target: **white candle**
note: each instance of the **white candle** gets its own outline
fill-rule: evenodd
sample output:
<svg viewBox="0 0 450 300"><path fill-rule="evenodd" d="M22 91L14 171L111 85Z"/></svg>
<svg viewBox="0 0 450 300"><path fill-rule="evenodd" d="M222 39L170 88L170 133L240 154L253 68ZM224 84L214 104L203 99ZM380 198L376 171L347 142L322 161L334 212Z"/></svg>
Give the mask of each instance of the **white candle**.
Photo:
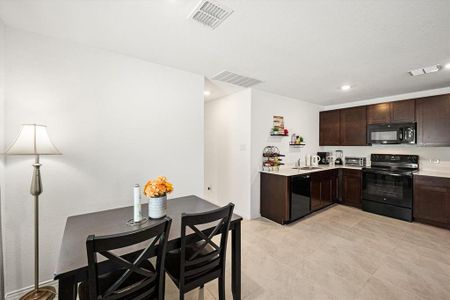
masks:
<svg viewBox="0 0 450 300"><path fill-rule="evenodd" d="M133 194L134 210L134 214L133 221L136 222L140 222L142 219L141 202L140 185L136 183L133 189Z"/></svg>

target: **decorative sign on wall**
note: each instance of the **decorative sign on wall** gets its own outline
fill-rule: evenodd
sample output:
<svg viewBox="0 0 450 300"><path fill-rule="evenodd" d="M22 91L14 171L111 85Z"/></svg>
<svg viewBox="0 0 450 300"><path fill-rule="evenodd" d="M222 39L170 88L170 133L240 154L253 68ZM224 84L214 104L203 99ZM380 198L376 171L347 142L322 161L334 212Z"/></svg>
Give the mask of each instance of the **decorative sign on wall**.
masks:
<svg viewBox="0 0 450 300"><path fill-rule="evenodd" d="M274 131L284 132L284 117L282 116L273 116L273 125ZM276 129L278 130L275 130Z"/></svg>
<svg viewBox="0 0 450 300"><path fill-rule="evenodd" d="M273 126L271 130L271 135L274 136L286 136L288 135L288 131L285 127L284 129L284 117L282 116L273 116Z"/></svg>

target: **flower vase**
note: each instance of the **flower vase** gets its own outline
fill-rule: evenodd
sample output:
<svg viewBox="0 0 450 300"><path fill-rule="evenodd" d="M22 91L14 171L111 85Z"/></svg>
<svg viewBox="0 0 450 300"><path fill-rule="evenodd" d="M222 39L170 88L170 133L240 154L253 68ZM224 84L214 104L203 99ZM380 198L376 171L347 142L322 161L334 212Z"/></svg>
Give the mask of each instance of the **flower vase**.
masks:
<svg viewBox="0 0 450 300"><path fill-rule="evenodd" d="M149 218L154 219L158 219L166 216L167 212L167 195L160 197L153 197L149 198L148 208L148 212Z"/></svg>

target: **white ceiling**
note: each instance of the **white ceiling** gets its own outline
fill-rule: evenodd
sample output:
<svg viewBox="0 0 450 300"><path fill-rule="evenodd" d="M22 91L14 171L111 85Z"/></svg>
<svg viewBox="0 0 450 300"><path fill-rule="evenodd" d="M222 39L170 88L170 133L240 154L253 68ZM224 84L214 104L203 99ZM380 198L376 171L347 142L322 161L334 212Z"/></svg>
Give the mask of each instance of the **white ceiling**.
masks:
<svg viewBox="0 0 450 300"><path fill-rule="evenodd" d="M215 100L242 90L245 89L245 88L228 83L220 81L213 80L206 78L204 87L205 93L205 101Z"/></svg>
<svg viewBox="0 0 450 300"><path fill-rule="evenodd" d="M0 0L0 18L9 26L47 35L80 42L211 77L221 71L226 70L265 81L256 88L320 104L333 104L450 86L450 69L424 76L410 77L406 71L419 67L450 62L450 0L357 0L220 0L234 10L233 14L214 31L186 18L196 5L198 0L36 0ZM346 92L340 91L338 87L345 83L351 84L354 88Z"/></svg>

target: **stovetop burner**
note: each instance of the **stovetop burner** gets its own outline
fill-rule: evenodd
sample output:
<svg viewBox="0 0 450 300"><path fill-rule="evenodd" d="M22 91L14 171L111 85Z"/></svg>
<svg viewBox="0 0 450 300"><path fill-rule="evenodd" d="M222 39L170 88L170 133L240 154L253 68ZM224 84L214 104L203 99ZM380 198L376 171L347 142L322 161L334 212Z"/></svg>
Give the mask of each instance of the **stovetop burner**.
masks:
<svg viewBox="0 0 450 300"><path fill-rule="evenodd" d="M419 168L419 157L416 155L409 155L387 154L371 154L371 168L363 168L372 171L376 171L378 170L386 172L394 172L398 173L411 172L417 171Z"/></svg>

